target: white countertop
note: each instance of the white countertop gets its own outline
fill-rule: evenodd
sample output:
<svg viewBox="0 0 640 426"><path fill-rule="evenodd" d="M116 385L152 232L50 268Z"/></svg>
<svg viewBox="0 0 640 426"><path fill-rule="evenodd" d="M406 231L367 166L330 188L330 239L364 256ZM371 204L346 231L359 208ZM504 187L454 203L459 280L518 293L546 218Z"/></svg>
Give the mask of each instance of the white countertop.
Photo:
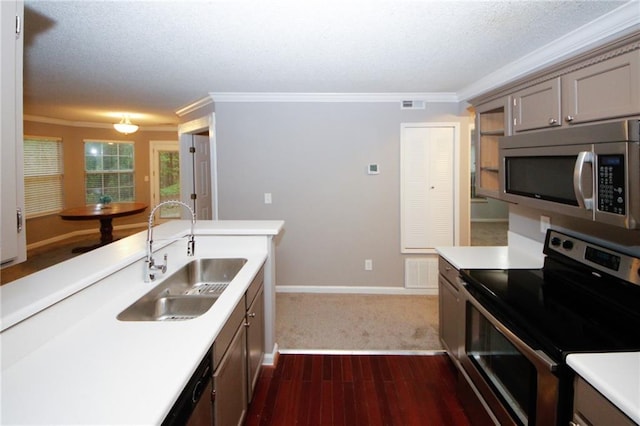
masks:
<svg viewBox="0 0 640 426"><path fill-rule="evenodd" d="M608 399L630 418L640 425L640 352L632 352L630 353L574 354L567 355L567 362L572 369Z"/></svg>
<svg viewBox="0 0 640 426"><path fill-rule="evenodd" d="M480 246L466 246L438 247L437 252L457 269L499 269L542 268L544 257L542 252L543 244L537 242L510 232L509 235L509 246L490 247Z"/></svg>
<svg viewBox="0 0 640 426"><path fill-rule="evenodd" d="M14 290L2 294L2 304L14 308L8 314L13 323L0 334L2 357L2 377L0 423L5 424L158 424L163 420L200 361L207 352L224 323L267 258L268 250L265 236L277 235L283 222L243 223L200 223L196 231L196 257L216 258L243 257L247 262L208 312L193 320L170 322L124 322L116 319L117 314L163 280L147 283L142 280L145 233L135 235L70 260L22 281L34 301L34 306L21 306L9 297L18 293ZM169 259L168 275L194 258L186 256L186 240L167 241L162 249L159 239L184 234L189 222L177 221L154 228L154 240L158 241L157 257L167 252ZM15 320L17 312L29 312L41 307L45 301L69 292L73 296L64 298L38 313L31 312L26 320ZM101 280L94 279L106 270ZM29 298L19 297L21 303Z"/></svg>

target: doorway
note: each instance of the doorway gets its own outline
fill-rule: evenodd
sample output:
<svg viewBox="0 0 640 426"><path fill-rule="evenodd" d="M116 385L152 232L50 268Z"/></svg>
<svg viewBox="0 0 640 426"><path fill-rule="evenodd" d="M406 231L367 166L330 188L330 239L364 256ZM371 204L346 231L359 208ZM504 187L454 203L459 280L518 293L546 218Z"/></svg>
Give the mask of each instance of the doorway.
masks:
<svg viewBox="0 0 640 426"><path fill-rule="evenodd" d="M217 173L215 127L215 114L211 112L198 119L186 122L180 125L178 130L181 159L181 184L183 201L191 205L198 220L218 220L217 201Z"/></svg>
<svg viewBox="0 0 640 426"><path fill-rule="evenodd" d="M150 192L152 205L155 206L162 202L170 200L181 200L180 179L180 158L179 145L178 141L150 141L150 151L151 166L150 164L151 185ZM155 220L159 223L171 219L179 219L181 215L180 205L166 205L159 208Z"/></svg>

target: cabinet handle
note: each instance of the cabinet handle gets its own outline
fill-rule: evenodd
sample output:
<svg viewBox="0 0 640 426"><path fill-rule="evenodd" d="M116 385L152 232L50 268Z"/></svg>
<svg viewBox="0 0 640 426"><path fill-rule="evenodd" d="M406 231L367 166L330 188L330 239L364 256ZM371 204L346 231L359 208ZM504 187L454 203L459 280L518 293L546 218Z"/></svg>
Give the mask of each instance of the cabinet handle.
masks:
<svg viewBox="0 0 640 426"><path fill-rule="evenodd" d="M574 117L570 115L569 115L565 117L565 121L568 122L572 122L574 119Z"/></svg>
<svg viewBox="0 0 640 426"><path fill-rule="evenodd" d="M16 222L17 231L18 233L22 232L23 228L23 215L22 210L21 208L17 208L16 211L16 216L17 224Z"/></svg>
<svg viewBox="0 0 640 426"><path fill-rule="evenodd" d="M555 125L559 122L554 118L550 118L549 121L549 125Z"/></svg>
<svg viewBox="0 0 640 426"><path fill-rule="evenodd" d="M255 312L253 313L248 314L249 319L250 318L254 318L256 317L256 313Z"/></svg>

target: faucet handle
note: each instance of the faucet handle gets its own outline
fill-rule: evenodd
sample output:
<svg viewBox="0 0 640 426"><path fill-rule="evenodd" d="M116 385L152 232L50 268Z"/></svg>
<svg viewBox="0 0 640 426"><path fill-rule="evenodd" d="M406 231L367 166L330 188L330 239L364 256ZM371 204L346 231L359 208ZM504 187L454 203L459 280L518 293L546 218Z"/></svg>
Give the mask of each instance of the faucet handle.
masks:
<svg viewBox="0 0 640 426"><path fill-rule="evenodd" d="M161 265L158 266L163 274L166 273L167 267L167 263L168 255L165 253L163 257L163 259L164 263Z"/></svg>
<svg viewBox="0 0 640 426"><path fill-rule="evenodd" d="M195 240L193 235L190 235L187 245L187 256L194 256L195 252Z"/></svg>

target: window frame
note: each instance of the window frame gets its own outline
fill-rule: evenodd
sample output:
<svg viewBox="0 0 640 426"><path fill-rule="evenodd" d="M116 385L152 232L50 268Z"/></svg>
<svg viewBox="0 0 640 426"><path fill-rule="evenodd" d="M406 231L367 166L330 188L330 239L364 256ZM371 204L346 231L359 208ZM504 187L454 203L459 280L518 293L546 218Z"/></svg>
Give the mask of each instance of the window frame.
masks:
<svg viewBox="0 0 640 426"><path fill-rule="evenodd" d="M110 201L117 202L134 202L136 198L135 171L135 141L125 140L83 139L84 187L84 199L86 204L96 204L101 203L101 199L103 195L109 195ZM103 148L99 155L101 164L95 169L89 169L87 162L87 144L99 144L103 146L118 146L118 151L115 155L111 154L105 155ZM130 161L131 168L121 168L120 163L122 157L128 158L130 156L120 155L120 147L124 145L129 145L131 150ZM96 195L95 190L97 186L89 187L89 178L92 176L101 176L100 195ZM105 186L106 177L111 177L117 176L117 186ZM105 168L105 158L109 158L116 161L116 167L109 167ZM130 175L130 185L121 185L122 177ZM131 192L131 197L122 196L123 189L130 188ZM107 192L106 188L116 188L117 194Z"/></svg>

